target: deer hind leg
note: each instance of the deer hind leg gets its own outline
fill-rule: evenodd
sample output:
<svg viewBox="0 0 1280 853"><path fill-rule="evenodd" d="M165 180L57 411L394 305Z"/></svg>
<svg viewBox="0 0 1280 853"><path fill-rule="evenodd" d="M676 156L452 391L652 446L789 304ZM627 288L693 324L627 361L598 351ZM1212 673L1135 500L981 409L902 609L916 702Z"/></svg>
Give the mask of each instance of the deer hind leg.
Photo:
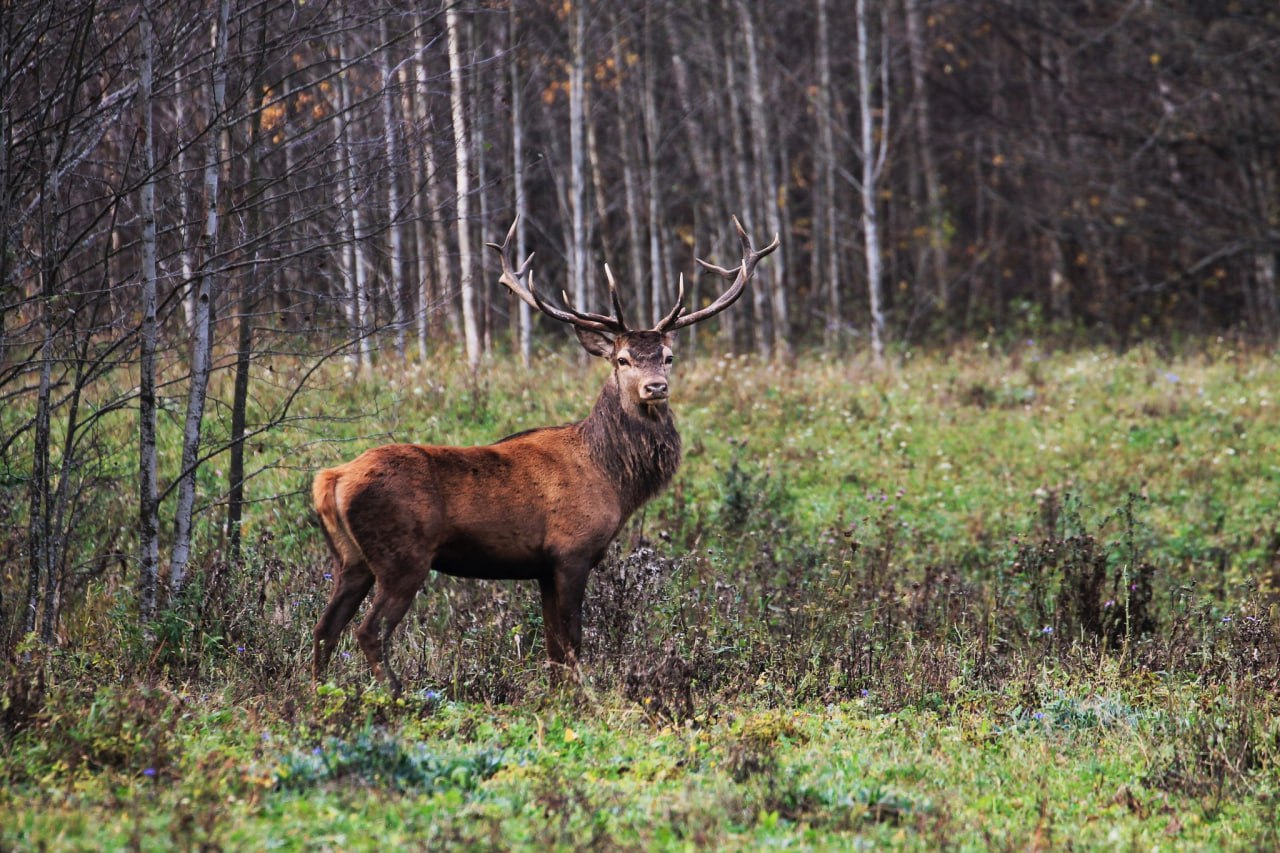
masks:
<svg viewBox="0 0 1280 853"><path fill-rule="evenodd" d="M401 682L388 663L391 634L406 614L426 576L428 568L401 571L397 575L397 582L392 584L380 583L368 613L356 631L357 639L376 677L387 680L394 695L399 696L402 688Z"/></svg>
<svg viewBox="0 0 1280 853"><path fill-rule="evenodd" d="M313 632L313 678L317 683L327 667L341 633L353 617L374 583L374 577L367 564L362 560L347 566L335 565L336 578L329 601Z"/></svg>

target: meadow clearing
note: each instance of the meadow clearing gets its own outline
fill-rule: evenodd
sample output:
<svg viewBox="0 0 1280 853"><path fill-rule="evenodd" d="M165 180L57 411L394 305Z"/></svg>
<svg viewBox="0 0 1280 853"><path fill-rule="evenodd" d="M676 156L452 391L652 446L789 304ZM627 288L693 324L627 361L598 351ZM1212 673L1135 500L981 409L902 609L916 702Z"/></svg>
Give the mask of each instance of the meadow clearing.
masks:
<svg viewBox="0 0 1280 853"><path fill-rule="evenodd" d="M65 603L56 648L23 639L5 670L0 755L0 849L303 848L902 849L1257 849L1280 846L1280 699L1280 362L1272 354L1214 341L1183 351L1052 350L1025 339L937 354L898 353L893 366L874 370L862 357L806 356L787 366L709 354L677 366L672 392L686 453L674 486L634 517L588 588L585 657L575 684L553 678L544 663L536 585L432 577L397 634L396 659L408 689L398 700L373 680L348 631L325 684L310 684L310 631L329 592L327 556L306 495L311 471L388 440L468 445L585 415L605 373L563 349L526 371L494 362L475 375L444 357L427 368L386 365L359 379L326 367L277 428L255 437L243 560L224 560L213 508L199 534L193 585L147 635L138 624L129 559L114 561L88 576ZM132 507L111 481L135 477L133 414L123 410L103 439L102 486L85 521L112 550L127 544ZM259 366L253 400L266 412L303 368L283 360ZM200 470L204 495L219 494L218 460ZM21 536L20 510L9 510L13 543Z"/></svg>

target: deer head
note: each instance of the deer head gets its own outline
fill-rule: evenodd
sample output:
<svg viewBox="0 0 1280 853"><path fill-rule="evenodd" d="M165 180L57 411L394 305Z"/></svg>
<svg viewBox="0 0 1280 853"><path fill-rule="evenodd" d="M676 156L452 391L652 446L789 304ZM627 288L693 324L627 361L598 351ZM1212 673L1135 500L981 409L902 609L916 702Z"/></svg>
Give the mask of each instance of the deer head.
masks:
<svg viewBox="0 0 1280 853"><path fill-rule="evenodd" d="M685 310L683 273L679 278L678 294L674 307L650 329L632 329L627 324L616 283L607 263L604 268L613 309L612 316L582 311L575 308L563 290L564 309L545 302L533 284L531 268L533 253L517 266L512 255L512 244L518 221L513 222L502 244L487 243L501 258L502 271L499 281L526 304L555 319L572 325L583 348L593 355L606 359L611 364L624 406L633 412L651 414L665 412L670 393L669 376L674 360L674 331L719 314L739 299L760 260L778 248L780 241L777 234L769 245L757 251L752 248L748 235L735 215L733 223L742 245L742 261L738 267L727 269L699 259L694 260L706 270L733 282L711 305L692 312Z"/></svg>

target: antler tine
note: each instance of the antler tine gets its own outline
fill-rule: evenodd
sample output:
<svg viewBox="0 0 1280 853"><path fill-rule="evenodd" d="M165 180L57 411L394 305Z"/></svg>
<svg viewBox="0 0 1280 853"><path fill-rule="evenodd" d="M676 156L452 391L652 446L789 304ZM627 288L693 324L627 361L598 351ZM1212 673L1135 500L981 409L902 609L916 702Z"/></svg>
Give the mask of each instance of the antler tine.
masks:
<svg viewBox="0 0 1280 853"><path fill-rule="evenodd" d="M680 273L678 281L678 293L676 303L668 314L661 319L655 327L654 331L664 332L673 328L672 324L683 315L685 310L684 303L685 290L683 273Z"/></svg>
<svg viewBox="0 0 1280 853"><path fill-rule="evenodd" d="M740 298L759 261L776 250L780 244L780 235L775 234L773 241L765 247L757 251L752 248L749 236L736 216L732 216L732 221L741 243L743 253L741 265L730 270L695 257L696 262L705 269L722 277L735 279L730 287L709 306L687 314L681 313L674 317L668 325L662 327L662 331L675 330L699 322L717 314L729 307Z"/></svg>
<svg viewBox="0 0 1280 853"><path fill-rule="evenodd" d="M502 243L486 242L486 246L494 250L499 256L502 270L499 281L530 307L538 308L538 301L525 282L529 273L534 254L530 254L518 268L513 268L513 259L510 253L513 249L512 241L516 233L519 215L513 221Z"/></svg>
<svg viewBox="0 0 1280 853"><path fill-rule="evenodd" d="M616 283L610 269L609 265L605 262L604 269L614 311L614 315L618 323L624 330L628 328L625 320L620 296L616 286Z"/></svg>
<svg viewBox="0 0 1280 853"><path fill-rule="evenodd" d="M619 334L627 332L628 328L619 316L612 317L592 312L581 311L574 306L571 299L566 291L562 290L561 294L562 300L568 313L584 323L594 324L593 328L599 327L598 330ZM615 308L617 300L616 294L614 294Z"/></svg>
<svg viewBox="0 0 1280 853"><path fill-rule="evenodd" d="M618 320L600 315L576 311L565 296L566 311L545 302L534 288L530 267L533 257L532 252L518 268L513 265L511 244L520 219L517 215L501 245L490 242L485 244L496 251L500 257L502 270L499 281L526 304L559 321L583 328L616 334L627 331L625 326Z"/></svg>

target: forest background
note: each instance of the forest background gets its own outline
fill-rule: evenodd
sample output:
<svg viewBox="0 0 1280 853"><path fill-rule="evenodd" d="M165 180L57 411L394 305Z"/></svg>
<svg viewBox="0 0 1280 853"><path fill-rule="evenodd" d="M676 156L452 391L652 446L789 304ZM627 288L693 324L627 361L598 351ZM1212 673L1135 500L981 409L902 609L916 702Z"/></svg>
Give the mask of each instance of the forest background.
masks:
<svg viewBox="0 0 1280 853"><path fill-rule="evenodd" d="M39 718L38 703L21 712L44 649L94 649L103 625L132 625L130 665L149 672L235 654L243 624L207 613L209 589L253 597L256 614L297 591L292 567L319 575L323 552L303 498L310 470L390 437L486 442L511 429L582 416L594 375L566 357L565 331L535 318L500 285L487 241L500 241L510 224L542 291L593 311L605 306L603 264L608 262L636 316L662 316L674 301L682 271L691 306L715 297L692 258L735 263L734 214L758 242L783 238L740 305L681 338L695 400L715 411L712 375L753 387L770 376L787 377L784 392L761 392L776 423L753 422L744 400L717 424L692 411L689 423L742 429L742 438L768 448L799 415L841 410L824 446L832 453L877 411L892 443L894 382L952 389L934 401L1004 415L1041 406L1070 352L1112 351L1121 365L1098 384L1150 416L1143 448L1186 447L1190 430L1159 425L1203 403L1203 429L1232 453L1271 434L1265 382L1280 321L1280 9L1266 0L1082 0L1075 2L900 0L388 3L160 0L153 3L13 0L0 20L0 659L10 662L4 714L15 728ZM1254 470L1243 481L1217 483L1168 552L1219 590L1276 562L1262 510L1274 475ZM726 470L700 460L691 453L687 494L706 498L702 516L688 515L684 485L654 512L678 543L712 542L729 519L754 513L774 524L787 490L739 444L714 446ZM939 521L948 561L970 543L987 568L1003 559L979 522ZM418 394L432 402L431 434L381 421ZM1257 407L1231 420L1202 395L1217 380ZM305 619L280 629L268 680L306 643L291 634ZM1057 481L1035 499L1052 535L1068 491ZM1208 353L1209 366L1150 366L1153 355ZM1108 480L1099 469L1094 496L1122 506L1128 487ZM801 539L848 518L834 510L799 522ZM1085 634L1114 638L1116 625L1098 610ZM794 458L789 489L803 492L808 470ZM971 372L975 352L991 355L996 373ZM480 696L512 695L485 680ZM894 491L865 478L849 488Z"/></svg>

